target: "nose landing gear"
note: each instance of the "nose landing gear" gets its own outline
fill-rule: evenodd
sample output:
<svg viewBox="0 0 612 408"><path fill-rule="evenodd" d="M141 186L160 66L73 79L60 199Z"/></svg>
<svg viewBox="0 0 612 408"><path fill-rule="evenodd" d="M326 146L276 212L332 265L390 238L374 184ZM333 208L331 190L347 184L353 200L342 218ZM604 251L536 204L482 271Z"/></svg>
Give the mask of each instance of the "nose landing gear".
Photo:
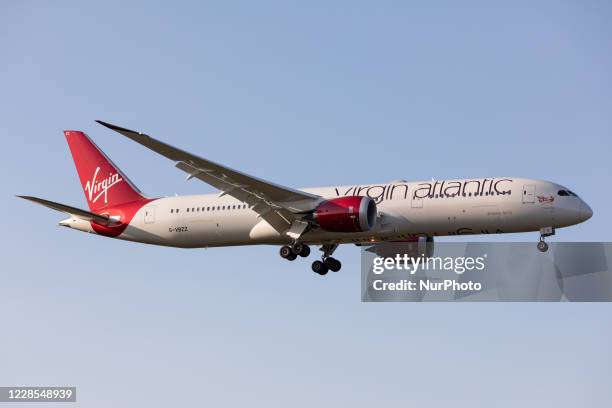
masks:
<svg viewBox="0 0 612 408"><path fill-rule="evenodd" d="M544 238L540 238L540 240L537 244L537 248L542 252L546 252L547 251L549 247L547 243L542 239Z"/></svg>
<svg viewBox="0 0 612 408"><path fill-rule="evenodd" d="M540 229L540 238L538 243L537 244L538 251L545 252L549 249L549 245L545 242L545 237L555 235L555 231L554 228L550 227L544 227Z"/></svg>

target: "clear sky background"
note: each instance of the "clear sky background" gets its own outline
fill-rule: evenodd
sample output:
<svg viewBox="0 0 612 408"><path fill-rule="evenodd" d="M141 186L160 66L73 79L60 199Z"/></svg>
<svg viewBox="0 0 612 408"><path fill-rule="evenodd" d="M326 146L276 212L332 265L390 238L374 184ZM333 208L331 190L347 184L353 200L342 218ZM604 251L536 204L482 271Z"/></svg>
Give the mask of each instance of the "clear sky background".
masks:
<svg viewBox="0 0 612 408"><path fill-rule="evenodd" d="M609 241L611 224L612 44L612 4L606 1L326 2L89 2L3 1L0 6L0 103L2 239L0 277L0 385L75 385L83 407L252 406L515 406L608 407L612 396L612 309L609 304L360 304L359 250L348 246L336 252L345 265L340 273L321 277L310 272L310 261L287 262L279 258L276 246L194 250L160 248L94 237L56 226L63 215L14 198L14 194L30 194L82 207L86 204L61 130L85 130L141 189L150 196L211 192L197 180L188 181L169 161L94 123L95 118L140 130L205 157L279 183L295 187L421 179L503 176L542 178L565 184L586 200L596 213L587 223L559 231L554 240ZM536 241L536 233L494 238Z"/></svg>

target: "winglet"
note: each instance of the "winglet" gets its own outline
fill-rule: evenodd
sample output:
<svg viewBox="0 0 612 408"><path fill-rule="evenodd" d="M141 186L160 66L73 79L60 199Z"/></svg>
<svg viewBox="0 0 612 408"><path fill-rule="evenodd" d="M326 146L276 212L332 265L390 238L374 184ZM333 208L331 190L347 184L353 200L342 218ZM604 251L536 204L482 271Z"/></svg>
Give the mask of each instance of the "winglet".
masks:
<svg viewBox="0 0 612 408"><path fill-rule="evenodd" d="M136 133L140 133L138 132L136 132L129 129L118 126L99 120L95 120L95 122L112 130L119 132L124 131Z"/></svg>

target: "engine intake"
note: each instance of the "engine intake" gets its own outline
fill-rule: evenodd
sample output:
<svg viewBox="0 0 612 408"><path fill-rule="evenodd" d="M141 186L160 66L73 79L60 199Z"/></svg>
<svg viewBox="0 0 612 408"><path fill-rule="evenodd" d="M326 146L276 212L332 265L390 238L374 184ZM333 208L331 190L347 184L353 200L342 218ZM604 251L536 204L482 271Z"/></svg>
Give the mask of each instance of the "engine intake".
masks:
<svg viewBox="0 0 612 408"><path fill-rule="evenodd" d="M325 201L318 206L314 213L314 219L323 230L331 232L363 232L371 230L376 224L377 207L375 202L372 198L364 196L346 196Z"/></svg>

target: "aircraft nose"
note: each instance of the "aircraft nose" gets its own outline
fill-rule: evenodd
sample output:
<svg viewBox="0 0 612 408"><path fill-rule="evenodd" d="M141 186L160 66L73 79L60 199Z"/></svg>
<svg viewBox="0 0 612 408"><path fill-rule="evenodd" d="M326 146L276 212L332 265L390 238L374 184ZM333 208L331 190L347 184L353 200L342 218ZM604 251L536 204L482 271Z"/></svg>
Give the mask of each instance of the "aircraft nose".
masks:
<svg viewBox="0 0 612 408"><path fill-rule="evenodd" d="M582 201L580 207L580 216L581 222L583 222L591 218L593 214L593 212L589 205L586 202Z"/></svg>

